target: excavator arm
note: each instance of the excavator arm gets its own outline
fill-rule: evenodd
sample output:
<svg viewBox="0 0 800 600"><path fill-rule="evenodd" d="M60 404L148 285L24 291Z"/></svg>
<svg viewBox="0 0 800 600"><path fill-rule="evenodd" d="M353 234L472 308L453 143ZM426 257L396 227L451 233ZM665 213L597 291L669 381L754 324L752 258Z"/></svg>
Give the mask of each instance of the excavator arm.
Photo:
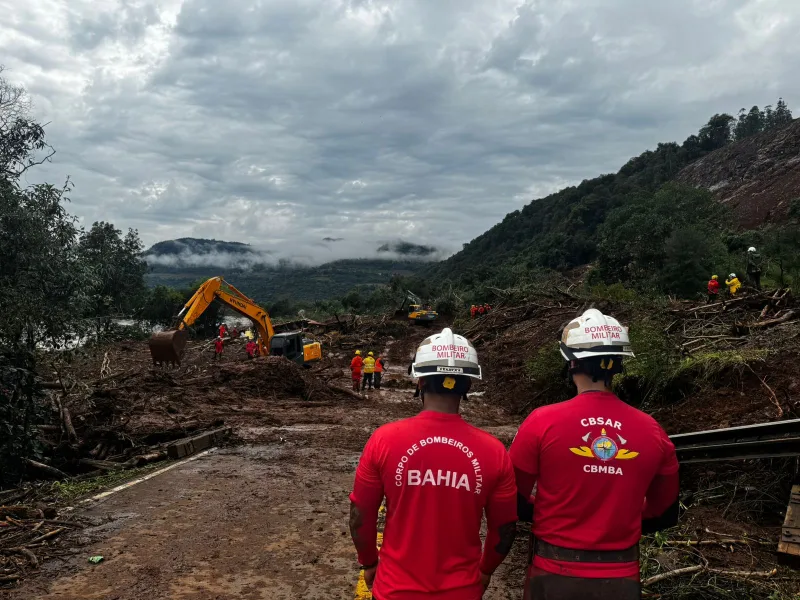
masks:
<svg viewBox="0 0 800 600"><path fill-rule="evenodd" d="M274 330L267 312L235 287L229 284L221 277L215 277L204 282L187 302L178 314L179 321L175 330L155 334L151 339L149 345L154 362L179 362L186 342L185 328L192 326L214 300L217 299L254 322L259 335L257 340L259 354L263 356L269 355L271 341L274 335Z"/></svg>

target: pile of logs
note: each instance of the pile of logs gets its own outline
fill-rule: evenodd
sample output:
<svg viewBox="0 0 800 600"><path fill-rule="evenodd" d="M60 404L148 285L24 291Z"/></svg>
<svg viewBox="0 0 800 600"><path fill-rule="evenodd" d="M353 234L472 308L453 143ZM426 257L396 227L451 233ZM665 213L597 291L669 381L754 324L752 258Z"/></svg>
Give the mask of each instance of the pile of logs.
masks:
<svg viewBox="0 0 800 600"><path fill-rule="evenodd" d="M0 505L0 589L13 586L17 581L25 578L30 571L37 569L43 560L58 555L57 543L59 537L71 531L82 529L84 525L74 520L58 520L54 509L43 510L24 505Z"/></svg>
<svg viewBox="0 0 800 600"><path fill-rule="evenodd" d="M740 297L709 304L700 305L685 303L681 306L669 309L673 320L664 332L679 335L682 353L689 354L711 348L730 349L745 345L752 335L764 330L799 319L800 313L795 307L790 288L783 288L744 295Z"/></svg>

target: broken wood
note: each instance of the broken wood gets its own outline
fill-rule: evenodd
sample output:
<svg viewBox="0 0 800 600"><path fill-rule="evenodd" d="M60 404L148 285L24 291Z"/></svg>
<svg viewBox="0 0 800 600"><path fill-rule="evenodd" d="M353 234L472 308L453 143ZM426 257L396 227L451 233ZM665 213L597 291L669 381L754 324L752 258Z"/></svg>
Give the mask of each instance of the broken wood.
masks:
<svg viewBox="0 0 800 600"><path fill-rule="evenodd" d="M69 475L54 467L29 459L25 459L26 465L50 476L57 479L68 479Z"/></svg>
<svg viewBox="0 0 800 600"><path fill-rule="evenodd" d="M63 532L65 530L64 526L56 529L34 539L28 544L26 546L49 539L50 539Z"/></svg>
<svg viewBox="0 0 800 600"><path fill-rule="evenodd" d="M5 551L9 553L13 553L21 555L25 557L28 561L32 567L36 568L39 566L39 562L37 558L33 552L27 548L21 547L16 547L12 548L9 548Z"/></svg>
<svg viewBox="0 0 800 600"><path fill-rule="evenodd" d="M124 463L117 463L109 461L83 458L78 460L78 464L96 469L107 471L111 471L126 468Z"/></svg>
<svg viewBox="0 0 800 600"><path fill-rule="evenodd" d="M346 389L329 383L327 386L330 389L336 392L343 393L347 395L351 396L360 401L364 400L363 396L351 390Z"/></svg>

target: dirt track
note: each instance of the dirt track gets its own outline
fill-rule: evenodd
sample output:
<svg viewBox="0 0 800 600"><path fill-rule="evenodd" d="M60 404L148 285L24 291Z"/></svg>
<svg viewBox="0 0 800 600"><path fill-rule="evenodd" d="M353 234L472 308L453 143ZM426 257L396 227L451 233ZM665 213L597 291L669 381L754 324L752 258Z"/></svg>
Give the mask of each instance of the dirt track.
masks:
<svg viewBox="0 0 800 600"><path fill-rule="evenodd" d="M72 550L63 563L49 562L42 576L30 580L9 594L8 598L57 600L80 599L120 600L174 598L186 599L259 598L354 598L358 575L356 559L347 528L348 496L360 450L374 428L385 422L415 414L420 406L407 388L370 393L369 400L337 403L267 402L263 426L242 427L237 431L243 443L219 450L115 494L85 512L95 525L72 538ZM465 417L509 442L516 426L477 397L466 406ZM512 560L497 573L489 599L520 599L522 547L515 549L518 560ZM100 565L89 565L87 557L100 554L106 558ZM406 365L394 364L389 368L399 376Z"/></svg>

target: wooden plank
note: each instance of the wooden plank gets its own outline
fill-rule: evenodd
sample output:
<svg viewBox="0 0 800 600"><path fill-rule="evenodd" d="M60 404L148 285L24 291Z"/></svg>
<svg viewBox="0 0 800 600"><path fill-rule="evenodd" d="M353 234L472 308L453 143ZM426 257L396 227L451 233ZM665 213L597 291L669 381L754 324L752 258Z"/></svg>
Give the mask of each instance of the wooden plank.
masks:
<svg viewBox="0 0 800 600"><path fill-rule="evenodd" d="M216 429L200 433L190 437L175 441L167 446L167 454L170 459L178 459L186 457L216 445L218 445L231 430L229 426Z"/></svg>
<svg viewBox="0 0 800 600"><path fill-rule="evenodd" d="M794 565L800 563L800 484L794 484L791 491L790 498L783 526L781 532L781 539L778 545L779 563Z"/></svg>

